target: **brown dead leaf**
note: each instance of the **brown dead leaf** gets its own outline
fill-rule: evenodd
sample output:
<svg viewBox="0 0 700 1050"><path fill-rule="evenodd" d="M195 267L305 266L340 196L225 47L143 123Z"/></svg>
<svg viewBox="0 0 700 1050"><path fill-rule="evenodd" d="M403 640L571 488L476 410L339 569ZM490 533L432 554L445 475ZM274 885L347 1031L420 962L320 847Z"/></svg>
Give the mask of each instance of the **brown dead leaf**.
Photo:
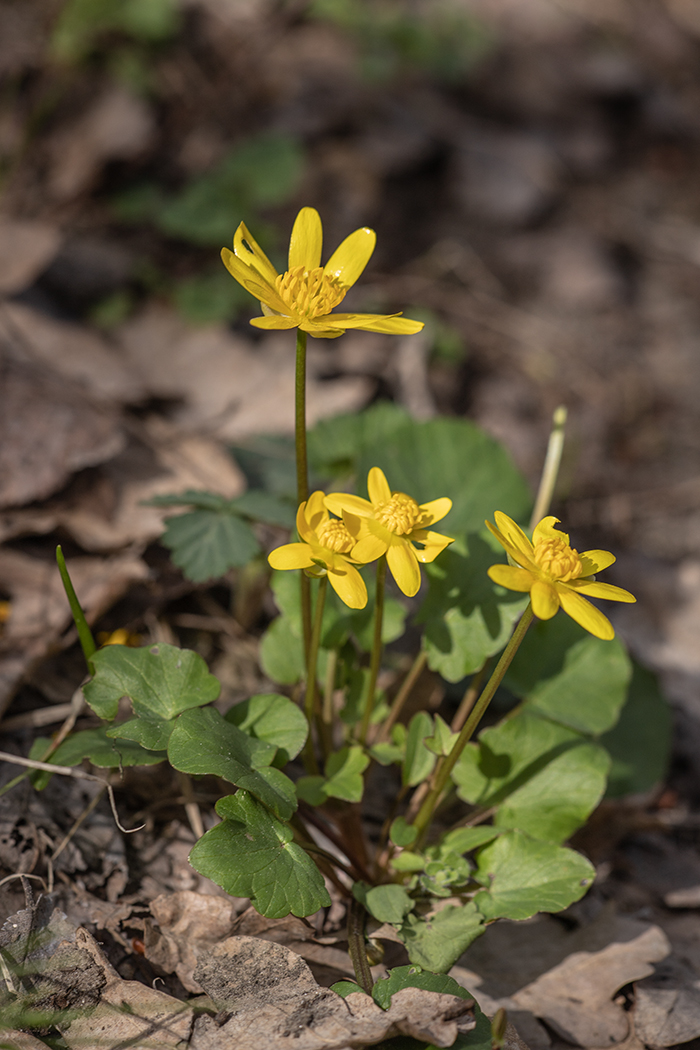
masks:
<svg viewBox="0 0 700 1050"><path fill-rule="evenodd" d="M131 160L146 150L154 131L154 116L148 104L122 87L111 87L95 100L86 113L55 135L50 144L52 164L48 179L48 189L52 198L62 201L70 200L90 188L106 162L114 160Z"/></svg>
<svg viewBox="0 0 700 1050"><path fill-rule="evenodd" d="M204 430L228 441L259 433L292 433L294 428L294 389L295 357L293 340L289 334L266 336L254 343L219 326L192 329L175 313L161 306L152 306L121 327L118 337L126 355L147 391L158 397L182 399L184 404L175 417L180 426L190 430ZM325 416L358 410L369 398L374 386L361 376L320 382L310 374L307 381L307 417L310 424Z"/></svg>
<svg viewBox="0 0 700 1050"><path fill-rule="evenodd" d="M696 972L683 961L676 959L670 959L656 967L656 973L639 982L635 990L634 1021L637 1034L645 1044L664 1047L687 1042L700 1037L700 980Z"/></svg>
<svg viewBox="0 0 700 1050"><path fill-rule="evenodd" d="M173 513L173 509L144 505L155 496L180 493L187 489L206 490L231 498L241 493L245 485L242 473L218 441L203 436L183 434L164 419L154 416L144 421L137 433L138 441L133 442L104 469L103 492L94 487L73 505L57 510L57 518L83 548L90 551L109 551L134 543L150 542L162 535L164 515Z"/></svg>
<svg viewBox="0 0 700 1050"><path fill-rule="evenodd" d="M614 995L623 986L653 973L653 963L665 958L670 950L669 940L659 927L635 923L639 930L634 938L613 942L598 952L574 952L560 964L511 997L515 1004L545 1021L564 1038L583 1047L606 1047L623 1041L629 1035L629 1021L623 1007L612 1001Z"/></svg>
<svg viewBox="0 0 700 1050"><path fill-rule="evenodd" d="M2 1042L3 1050L46 1050L46 1044L37 1039L28 1033L16 1030L3 1030L2 1035Z"/></svg>
<svg viewBox="0 0 700 1050"><path fill-rule="evenodd" d="M32 364L21 362L3 353L0 334L0 369L3 374L3 410L0 416L0 506L19 506L48 496L60 488L74 471L99 463L115 455L124 444L116 410L107 405L100 405L89 398L78 386Z"/></svg>
<svg viewBox="0 0 700 1050"><path fill-rule="evenodd" d="M43 561L11 549L0 549L0 578L11 599L11 614L0 638L0 714L5 710L21 677L34 661L42 657L72 620L57 568L52 561ZM129 552L109 559L87 558L68 559L69 571L87 617L92 622L121 596L130 584L148 577L148 568L142 560Z"/></svg>
<svg viewBox="0 0 700 1050"><path fill-rule="evenodd" d="M61 240L61 232L56 226L36 221L24 221L1 218L0 223L0 294L13 295L29 287L50 262L58 250Z"/></svg>
<svg viewBox="0 0 700 1050"><path fill-rule="evenodd" d="M374 1044L383 1039L402 1034L443 1047L452 1045L459 1031L469 1031L473 1026L472 1001L416 989L404 989L393 996L390 1010L383 1011L364 993L353 993L345 999L316 984L308 967L298 955L281 945L248 937L233 937L223 942L201 961L195 972L195 978L219 1009L234 1014L220 1027L211 1017L201 1017L195 1023L191 1046L195 1050L258 1050L262 1045L268 1050L342 1050Z"/></svg>
<svg viewBox="0 0 700 1050"><path fill-rule="evenodd" d="M102 976L103 983L98 1004L94 1010L82 1013L65 1026L60 1026L61 1033L70 1050L104 1050L131 1045L143 1050L164 1050L168 1047L180 1047L187 1043L192 1028L193 1012L185 1003L139 982L122 980L104 957L98 944L86 930L78 929L75 938L76 946L89 954Z"/></svg>
<svg viewBox="0 0 700 1050"><path fill-rule="evenodd" d="M194 979L193 974L200 954L231 935L237 910L234 899L186 891L161 895L151 902L150 908L159 928L148 922L145 928L144 940L146 957L167 973L175 973L189 992L201 993L202 989Z"/></svg>
<svg viewBox="0 0 700 1050"><path fill-rule="evenodd" d="M7 343L16 357L32 362L77 384L100 400L129 403L141 400L144 395L138 376L115 350L96 332L84 326L57 320L17 302L5 302L0 311L0 338Z"/></svg>

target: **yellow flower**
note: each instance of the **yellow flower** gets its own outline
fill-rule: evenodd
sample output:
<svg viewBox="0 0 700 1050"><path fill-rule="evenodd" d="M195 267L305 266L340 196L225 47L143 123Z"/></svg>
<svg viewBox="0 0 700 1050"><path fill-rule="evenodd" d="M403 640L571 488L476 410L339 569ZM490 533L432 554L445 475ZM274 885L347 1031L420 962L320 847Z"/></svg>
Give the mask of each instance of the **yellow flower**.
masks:
<svg viewBox="0 0 700 1050"><path fill-rule="evenodd" d="M561 606L569 616L596 637L606 640L614 638L614 630L609 620L586 599L583 595L629 603L637 600L630 592L613 585L596 582L594 574L611 565L616 559L611 553L599 550L586 551L580 554L569 546L569 536L553 526L560 520L552 516L544 517L534 529L532 543L512 519L500 512L495 512L496 526L487 521L487 527L505 549L516 565L497 564L489 568L488 575L495 582L511 590L529 592L534 615L543 620L551 619Z"/></svg>
<svg viewBox="0 0 700 1050"><path fill-rule="evenodd" d="M392 315L346 313L330 314L343 299L347 291L359 278L374 250L376 239L375 231L365 228L357 229L341 243L324 267L320 265L322 246L322 228L320 216L315 209L306 206L298 214L293 227L289 248L288 270L280 276L242 222L235 233L232 253L228 248L221 249L223 262L233 277L248 291L260 300L264 316L253 318L251 324L262 329L291 329L297 327L317 338L336 338L349 328L394 334L414 334L424 327L423 323Z"/></svg>
<svg viewBox="0 0 700 1050"><path fill-rule="evenodd" d="M355 560L351 555L356 542L342 521L331 518L324 506L324 492L316 491L298 509L296 523L301 541L284 545L271 552L267 560L273 568L283 570L303 568L309 570L309 575L320 576L327 575L331 585L344 603L354 609L364 608L367 603L367 592L365 584L354 564Z"/></svg>
<svg viewBox="0 0 700 1050"><path fill-rule="evenodd" d="M353 550L354 559L363 563L373 561L386 553L388 565L398 585L405 595L414 596L420 588L420 563L432 562L449 543L453 542L452 538L430 531L428 527L443 518L452 507L451 499L444 497L419 506L411 496L401 492L392 492L382 469L375 467L369 471L368 484L369 501L350 494L334 493L325 498L325 506L336 514L342 515L349 532L359 540ZM420 543L417 549L413 543Z"/></svg>

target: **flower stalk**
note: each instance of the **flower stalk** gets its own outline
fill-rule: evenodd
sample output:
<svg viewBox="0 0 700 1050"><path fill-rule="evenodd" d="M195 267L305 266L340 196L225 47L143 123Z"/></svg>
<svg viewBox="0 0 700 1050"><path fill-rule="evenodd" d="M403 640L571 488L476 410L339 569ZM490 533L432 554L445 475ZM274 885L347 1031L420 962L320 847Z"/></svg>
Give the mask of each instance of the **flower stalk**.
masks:
<svg viewBox="0 0 700 1050"><path fill-rule="evenodd" d="M373 640L370 664L370 671L365 694L362 718L358 735L358 740L363 746L366 741L374 704L376 686L382 654L382 634L387 560L385 554L378 559L376 574L375 606Z"/></svg>
<svg viewBox="0 0 700 1050"><path fill-rule="evenodd" d="M487 684L464 725L449 755L443 758L433 774L433 783L413 823L418 831L418 838L414 848L422 843L434 813L439 803L452 771L467 744L473 735L515 655L534 616L531 604L528 604Z"/></svg>
<svg viewBox="0 0 700 1050"><path fill-rule="evenodd" d="M313 624L310 641L307 668L307 678L304 705L304 710L309 727L309 733L305 749L305 757L307 768L314 773L318 773L318 767L313 744L312 728L314 721L316 696L317 690L316 671L322 626L328 577L324 576L320 579Z"/></svg>

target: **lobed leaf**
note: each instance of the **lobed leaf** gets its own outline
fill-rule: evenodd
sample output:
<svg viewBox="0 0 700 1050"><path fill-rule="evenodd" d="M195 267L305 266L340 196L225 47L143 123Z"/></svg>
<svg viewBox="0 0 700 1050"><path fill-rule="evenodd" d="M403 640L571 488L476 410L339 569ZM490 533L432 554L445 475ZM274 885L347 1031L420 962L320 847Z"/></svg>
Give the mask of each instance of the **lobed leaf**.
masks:
<svg viewBox="0 0 700 1050"><path fill-rule="evenodd" d="M223 576L230 568L244 566L260 553L260 547L249 525L229 509L214 510L198 509L193 511L166 519L165 528L161 542L170 549L173 562L182 569L187 578L196 583Z"/></svg>
<svg viewBox="0 0 700 1050"><path fill-rule="evenodd" d="M87 702L99 717L111 720L116 716L120 699L125 696L130 698L135 715L159 721L170 719L185 710L213 702L219 695L220 683L209 671L203 658L192 651L164 643L138 648L112 644L99 650L92 657L96 670L95 677L84 686L84 694Z"/></svg>
<svg viewBox="0 0 700 1050"><path fill-rule="evenodd" d="M407 950L411 962L436 973L448 972L470 944L485 931L484 918L473 902L462 905L448 905L428 917L419 916L414 912L409 914L398 932Z"/></svg>
<svg viewBox="0 0 700 1050"><path fill-rule="evenodd" d="M215 708L199 708L184 712L177 720L168 744L168 758L175 768L194 775L216 775L247 791L282 820L290 819L297 806L294 784L279 769L269 768L275 754L275 746L256 740L223 718Z"/></svg>
<svg viewBox="0 0 700 1050"><path fill-rule="evenodd" d="M298 706L286 697L275 693L256 695L231 707L224 717L229 722L256 739L266 742L275 746L280 753L275 760L276 764L284 765L299 754L308 736L308 724L305 716Z"/></svg>
<svg viewBox="0 0 700 1050"><path fill-rule="evenodd" d="M549 843L535 840L517 829L505 833L481 851L478 858L478 868L474 878L488 888L475 895L474 903L487 921L497 918L526 919L540 911L555 912L564 909L584 895L595 877L595 872L591 864L578 852Z"/></svg>
<svg viewBox="0 0 700 1050"><path fill-rule="evenodd" d="M405 750L402 766L402 782L404 786L415 786L428 777L431 773L438 757L425 746L425 739L433 734L433 720L427 712L419 711L414 715L409 724Z"/></svg>
<svg viewBox="0 0 700 1050"><path fill-rule="evenodd" d="M200 839L190 853L190 862L196 871L213 881L233 896L249 897L261 914L270 918L280 918L290 913L303 917L330 905L331 901L319 870L303 849L294 843L291 829L275 817L248 792L239 791L218 801L216 808L223 820Z"/></svg>

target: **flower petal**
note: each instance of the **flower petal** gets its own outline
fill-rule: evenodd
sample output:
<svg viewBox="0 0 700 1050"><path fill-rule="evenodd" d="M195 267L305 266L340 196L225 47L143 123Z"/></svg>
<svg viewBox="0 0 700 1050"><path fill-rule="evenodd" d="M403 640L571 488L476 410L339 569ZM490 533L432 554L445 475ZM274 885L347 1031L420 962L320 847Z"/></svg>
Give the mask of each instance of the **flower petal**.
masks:
<svg viewBox="0 0 700 1050"><path fill-rule="evenodd" d="M558 592L553 585L543 580L535 580L530 590L532 606L535 616L542 620L547 620L553 617L559 608L560 604L559 596Z"/></svg>
<svg viewBox="0 0 700 1050"><path fill-rule="evenodd" d="M375 506L391 499L392 493L385 475L380 467L372 467L368 474L367 485L370 502Z"/></svg>
<svg viewBox="0 0 700 1050"><path fill-rule="evenodd" d="M636 603L636 598L631 593L617 586L595 581L579 580L569 582L569 586L578 593L593 597L629 603Z"/></svg>
<svg viewBox="0 0 700 1050"><path fill-rule="evenodd" d="M275 314L270 316L256 317L251 319L250 324L255 327L267 330L285 330L297 327L299 322L288 316L282 316Z"/></svg>
<svg viewBox="0 0 700 1050"><path fill-rule="evenodd" d="M357 314L355 322L346 322L346 327L378 333L391 334L416 334L423 329L425 323L402 317L398 314L394 315L381 315Z"/></svg>
<svg viewBox="0 0 700 1050"><path fill-rule="evenodd" d="M306 513L306 502L302 502L298 508L296 516L296 526L299 537L306 543L314 542L316 538L307 520Z"/></svg>
<svg viewBox="0 0 700 1050"><path fill-rule="evenodd" d="M352 557L354 561L362 564L366 564L376 560L384 554L388 548L388 543L381 538L370 534L367 534L362 536L352 551Z"/></svg>
<svg viewBox="0 0 700 1050"><path fill-rule="evenodd" d="M614 630L609 620L593 605L565 584L558 584L557 591L564 611L581 626L595 636L604 640L611 640L614 636Z"/></svg>
<svg viewBox="0 0 700 1050"><path fill-rule="evenodd" d="M341 493L332 493L325 496L324 501L326 508L338 516L342 516L344 510L361 517L369 517L373 512L373 508L370 502L360 497L351 494Z"/></svg>
<svg viewBox="0 0 700 1050"><path fill-rule="evenodd" d="M362 228L355 231L346 238L331 256L324 269L324 274L336 276L346 287L353 286L365 268L374 250L376 242L376 234L370 228Z"/></svg>
<svg viewBox="0 0 700 1050"><path fill-rule="evenodd" d="M540 521L535 527L533 531L533 545L544 540L562 540L568 547L569 543L569 535L553 527L555 523L559 523L560 519L553 516L547 516Z"/></svg>
<svg viewBox="0 0 700 1050"><path fill-rule="evenodd" d="M351 565L346 563L342 571L334 568L329 571L328 578L332 587L344 603L352 609L361 609L365 607L368 599L366 585L358 571Z"/></svg>
<svg viewBox="0 0 700 1050"><path fill-rule="evenodd" d="M268 556L268 561L272 568L284 570L306 568L314 564L311 547L304 543L290 543L275 549Z"/></svg>
<svg viewBox="0 0 700 1050"><path fill-rule="evenodd" d="M616 557L609 552L600 550L591 550L583 552L579 556L583 566L582 576L587 577L603 570L611 565L616 561Z"/></svg>
<svg viewBox="0 0 700 1050"><path fill-rule="evenodd" d="M535 582L533 576L528 570L519 567L502 564L497 564L490 567L487 571L488 576L497 584L511 590L522 592L529 592Z"/></svg>
<svg viewBox="0 0 700 1050"><path fill-rule="evenodd" d="M450 510L452 506L452 501L447 497L443 497L419 506L422 512L420 524L422 528L426 527L441 520Z"/></svg>
<svg viewBox="0 0 700 1050"><path fill-rule="evenodd" d="M309 526L312 530L316 531L321 523L328 518L328 513L325 507L323 491L317 490L311 494L306 504L305 513L305 518Z"/></svg>
<svg viewBox="0 0 700 1050"><path fill-rule="evenodd" d="M510 546L523 555L530 564L533 564L533 545L524 532L510 517L500 511L496 511L494 517L498 528Z"/></svg>
<svg viewBox="0 0 700 1050"><path fill-rule="evenodd" d="M264 252L252 236L245 224L241 223L235 233L233 243L233 249L236 256L241 262L257 271L265 281L274 287L278 273Z"/></svg>
<svg viewBox="0 0 700 1050"><path fill-rule="evenodd" d="M255 270L247 265L239 259L227 248L222 248L221 253L221 258L230 274L251 294L257 299L264 301L279 313L288 314L288 308L279 296L274 286L266 282L264 278Z"/></svg>
<svg viewBox="0 0 700 1050"><path fill-rule="evenodd" d="M299 212L294 223L289 245L288 266L290 270L297 266L303 266L307 271L320 266L322 247L322 224L319 214L316 209L309 207L304 207Z"/></svg>
<svg viewBox="0 0 700 1050"><path fill-rule="evenodd" d="M344 335L345 328L331 329L320 323L315 321L306 321L299 325L300 330L306 332L314 338L319 338L334 339ZM327 320L324 316L323 321Z"/></svg>
<svg viewBox="0 0 700 1050"><path fill-rule="evenodd" d="M431 563L454 539L445 535L436 532L423 530L414 530L408 538L412 541L422 543L423 545L422 549L414 548L414 552L417 559L420 563Z"/></svg>
<svg viewBox="0 0 700 1050"><path fill-rule="evenodd" d="M410 597L416 594L420 588L421 578L420 571L415 552L410 544L403 538L396 537L394 541L387 551L387 560L389 568L397 584L403 593Z"/></svg>
<svg viewBox="0 0 700 1050"><path fill-rule="evenodd" d="M485 524L487 528L503 547L511 559L524 567L536 572L537 567L532 557L523 553L519 548L510 543L507 537L495 526L487 520Z"/></svg>

